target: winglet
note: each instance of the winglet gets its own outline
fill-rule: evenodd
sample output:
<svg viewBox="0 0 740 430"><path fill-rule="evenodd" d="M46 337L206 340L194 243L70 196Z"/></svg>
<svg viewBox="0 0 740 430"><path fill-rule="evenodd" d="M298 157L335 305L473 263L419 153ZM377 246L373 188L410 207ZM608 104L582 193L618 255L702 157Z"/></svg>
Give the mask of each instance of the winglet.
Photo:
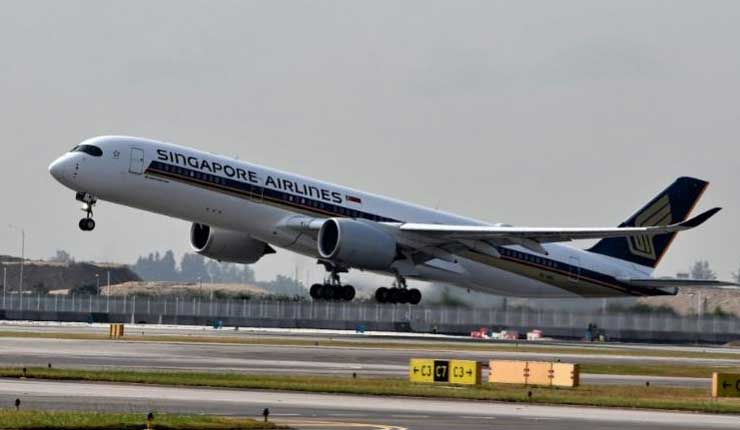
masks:
<svg viewBox="0 0 740 430"><path fill-rule="evenodd" d="M711 209L700 214L679 224L680 226L688 228L692 228L696 227L700 225L710 218L723 208L717 207L712 209Z"/></svg>

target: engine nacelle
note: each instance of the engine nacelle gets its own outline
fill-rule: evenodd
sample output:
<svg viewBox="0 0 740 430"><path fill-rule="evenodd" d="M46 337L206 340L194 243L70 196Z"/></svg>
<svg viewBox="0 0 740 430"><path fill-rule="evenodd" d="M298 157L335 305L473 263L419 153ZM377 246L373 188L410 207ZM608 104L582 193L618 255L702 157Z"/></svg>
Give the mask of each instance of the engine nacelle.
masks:
<svg viewBox="0 0 740 430"><path fill-rule="evenodd" d="M191 228L190 237L190 243L195 252L206 257L223 262L227 262L245 264L252 264L258 261L263 255L275 253L275 250L266 243L255 239L244 233L214 228L202 224L194 223Z"/></svg>
<svg viewBox="0 0 740 430"><path fill-rule="evenodd" d="M391 235L379 228L363 222L344 218L330 218L323 222L318 234L318 249L321 257L352 267L363 269L376 270L388 269L397 256L397 242Z"/></svg>

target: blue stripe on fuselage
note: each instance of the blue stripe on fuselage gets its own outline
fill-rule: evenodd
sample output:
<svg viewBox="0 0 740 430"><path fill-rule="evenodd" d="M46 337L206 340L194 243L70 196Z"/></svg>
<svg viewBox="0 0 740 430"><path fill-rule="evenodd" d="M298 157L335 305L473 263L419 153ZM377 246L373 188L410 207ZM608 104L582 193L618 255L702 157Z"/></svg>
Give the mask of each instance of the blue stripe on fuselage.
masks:
<svg viewBox="0 0 740 430"><path fill-rule="evenodd" d="M254 200L268 200L282 205L318 215L357 218L378 222L403 223L401 221L367 212L348 208L324 201L295 195L263 186L205 173L197 170L152 160L145 173L157 175L187 183L191 185L200 186ZM501 246L496 247L504 259L518 264L536 268L543 271L570 276L578 272L578 278L597 285L619 291L624 294L638 296L655 294L654 290L633 287L617 281L614 277L582 267L554 260L538 254L533 254Z"/></svg>

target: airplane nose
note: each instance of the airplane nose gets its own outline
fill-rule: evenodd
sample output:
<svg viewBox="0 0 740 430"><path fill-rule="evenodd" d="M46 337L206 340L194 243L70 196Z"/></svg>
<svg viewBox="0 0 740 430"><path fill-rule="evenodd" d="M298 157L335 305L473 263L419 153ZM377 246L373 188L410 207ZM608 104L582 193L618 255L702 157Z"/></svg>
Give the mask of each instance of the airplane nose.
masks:
<svg viewBox="0 0 740 430"><path fill-rule="evenodd" d="M64 183L65 181L67 167L63 156L56 160L50 164L49 169L50 174L58 181Z"/></svg>

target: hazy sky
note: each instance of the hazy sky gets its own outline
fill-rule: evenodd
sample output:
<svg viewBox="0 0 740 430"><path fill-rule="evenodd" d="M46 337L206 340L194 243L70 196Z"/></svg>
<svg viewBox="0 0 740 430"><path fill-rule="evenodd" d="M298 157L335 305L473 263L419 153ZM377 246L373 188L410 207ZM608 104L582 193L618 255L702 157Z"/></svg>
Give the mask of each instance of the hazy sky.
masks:
<svg viewBox="0 0 740 430"><path fill-rule="evenodd" d="M3 149L0 254L18 254L20 234L5 227L9 222L26 228L28 256L47 257L61 247L79 258L132 263L138 255L159 249L188 250L188 223L101 202L96 210L97 230L91 235L78 231L79 208L72 193L49 177L47 164L84 138L102 134L123 134L152 137L212 151L490 221L539 226L612 226L620 222L678 176L693 175L713 182L698 209L722 206L726 209L698 230L681 234L658 271L670 275L705 257L724 279L740 265L739 131L740 123L740 2L621 1L519 2L412 1L320 2L174 1L170 2L5 1L0 19L0 141ZM276 272L292 272L295 265L317 277L323 272L313 262L284 251L255 265L258 278L271 278Z"/></svg>

